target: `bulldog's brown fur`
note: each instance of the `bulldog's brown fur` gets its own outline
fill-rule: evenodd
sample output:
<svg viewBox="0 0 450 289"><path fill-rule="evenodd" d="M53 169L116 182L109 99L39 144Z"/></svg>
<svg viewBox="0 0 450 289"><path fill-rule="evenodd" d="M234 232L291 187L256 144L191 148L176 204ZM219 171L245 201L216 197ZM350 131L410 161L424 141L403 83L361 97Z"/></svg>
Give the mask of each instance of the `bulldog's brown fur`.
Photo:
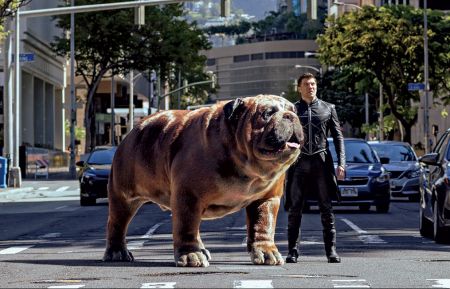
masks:
<svg viewBox="0 0 450 289"><path fill-rule="evenodd" d="M141 205L150 201L157 203L162 208L172 210L174 257L177 266L204 267L209 266L210 254L201 241L199 229L201 220L219 218L246 207L247 215L247 248L254 264L281 265L283 260L274 242L276 220L282 193L285 172L298 156L303 139L301 125L294 111L294 105L283 98L271 95L260 95L217 104L209 108L203 108L193 111L166 111L155 114L145 119L129 133L119 146L115 154L108 186L109 194L109 215L107 227L107 246L103 260L108 261L133 261L133 256L127 249L125 238L129 223Z"/></svg>

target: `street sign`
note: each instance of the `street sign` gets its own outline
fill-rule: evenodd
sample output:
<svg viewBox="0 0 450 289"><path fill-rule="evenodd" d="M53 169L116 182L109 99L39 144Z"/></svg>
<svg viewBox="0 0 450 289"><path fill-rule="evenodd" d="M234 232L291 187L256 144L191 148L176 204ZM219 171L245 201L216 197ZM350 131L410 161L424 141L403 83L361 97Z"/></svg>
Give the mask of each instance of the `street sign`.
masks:
<svg viewBox="0 0 450 289"><path fill-rule="evenodd" d="M19 61L22 62L33 62L35 57L35 54L33 53L20 53L19 56ZM15 56L13 53L12 58L13 56L13 63L15 58L14 56Z"/></svg>
<svg viewBox="0 0 450 289"><path fill-rule="evenodd" d="M33 53L21 53L20 52L19 57L20 62L30 62L34 61L35 54Z"/></svg>
<svg viewBox="0 0 450 289"><path fill-rule="evenodd" d="M408 91L412 91L425 90L425 84L423 83L408 83Z"/></svg>

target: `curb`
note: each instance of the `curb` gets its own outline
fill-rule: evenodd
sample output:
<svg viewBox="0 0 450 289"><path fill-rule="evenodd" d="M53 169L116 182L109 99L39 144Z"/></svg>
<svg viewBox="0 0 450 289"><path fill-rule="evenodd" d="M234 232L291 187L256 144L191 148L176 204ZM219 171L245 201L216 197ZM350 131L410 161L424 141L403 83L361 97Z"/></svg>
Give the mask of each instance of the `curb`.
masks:
<svg viewBox="0 0 450 289"><path fill-rule="evenodd" d="M25 187L23 188L7 188L3 191L4 190L0 190L0 197L6 196L10 194L14 194L19 193L29 192L35 189L32 187Z"/></svg>

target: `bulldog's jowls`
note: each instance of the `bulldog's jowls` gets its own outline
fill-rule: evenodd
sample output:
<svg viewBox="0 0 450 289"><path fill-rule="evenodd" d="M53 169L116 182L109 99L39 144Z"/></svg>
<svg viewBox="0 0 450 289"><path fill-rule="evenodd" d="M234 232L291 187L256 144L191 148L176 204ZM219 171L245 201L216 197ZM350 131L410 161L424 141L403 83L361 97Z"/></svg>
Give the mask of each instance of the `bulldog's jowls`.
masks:
<svg viewBox="0 0 450 289"><path fill-rule="evenodd" d="M125 239L129 223L142 204L151 201L158 204L163 209L172 210L172 227L175 262L176 266L207 267L211 256L201 240L199 231L201 220L219 218L245 208L247 217L247 249L254 264L282 265L283 260L274 242L276 220L283 191L284 176L287 169L298 157L303 140L302 128L292 103L281 97L272 95L259 95L254 97L219 103L211 107L190 111L166 111L155 114L145 119L127 135L118 147L113 162L108 186L109 196L109 215L107 227L107 246L103 261L134 261L133 255L128 251Z"/></svg>

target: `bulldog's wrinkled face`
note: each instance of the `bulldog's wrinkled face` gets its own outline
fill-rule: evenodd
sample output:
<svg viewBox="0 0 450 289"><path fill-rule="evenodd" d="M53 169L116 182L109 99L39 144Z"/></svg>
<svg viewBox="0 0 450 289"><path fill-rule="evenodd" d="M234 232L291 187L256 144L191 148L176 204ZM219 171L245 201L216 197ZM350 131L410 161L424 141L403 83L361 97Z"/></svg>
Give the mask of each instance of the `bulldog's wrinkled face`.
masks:
<svg viewBox="0 0 450 289"><path fill-rule="evenodd" d="M295 112L295 107L292 103L281 97L275 96L263 96L256 99L256 111L252 121L253 125L253 137L252 137L255 155L260 159L279 159L283 161L292 156L298 156L299 152L304 140L302 127L299 119Z"/></svg>
<svg viewBox="0 0 450 289"><path fill-rule="evenodd" d="M237 123L238 134L242 132L242 138L246 143L247 151L252 153L256 159L274 161L287 162L295 160L299 154L304 140L302 127L299 119L295 112L295 106L287 100L281 97L273 95L260 95L255 97L242 100L238 99L233 102L234 119Z"/></svg>

